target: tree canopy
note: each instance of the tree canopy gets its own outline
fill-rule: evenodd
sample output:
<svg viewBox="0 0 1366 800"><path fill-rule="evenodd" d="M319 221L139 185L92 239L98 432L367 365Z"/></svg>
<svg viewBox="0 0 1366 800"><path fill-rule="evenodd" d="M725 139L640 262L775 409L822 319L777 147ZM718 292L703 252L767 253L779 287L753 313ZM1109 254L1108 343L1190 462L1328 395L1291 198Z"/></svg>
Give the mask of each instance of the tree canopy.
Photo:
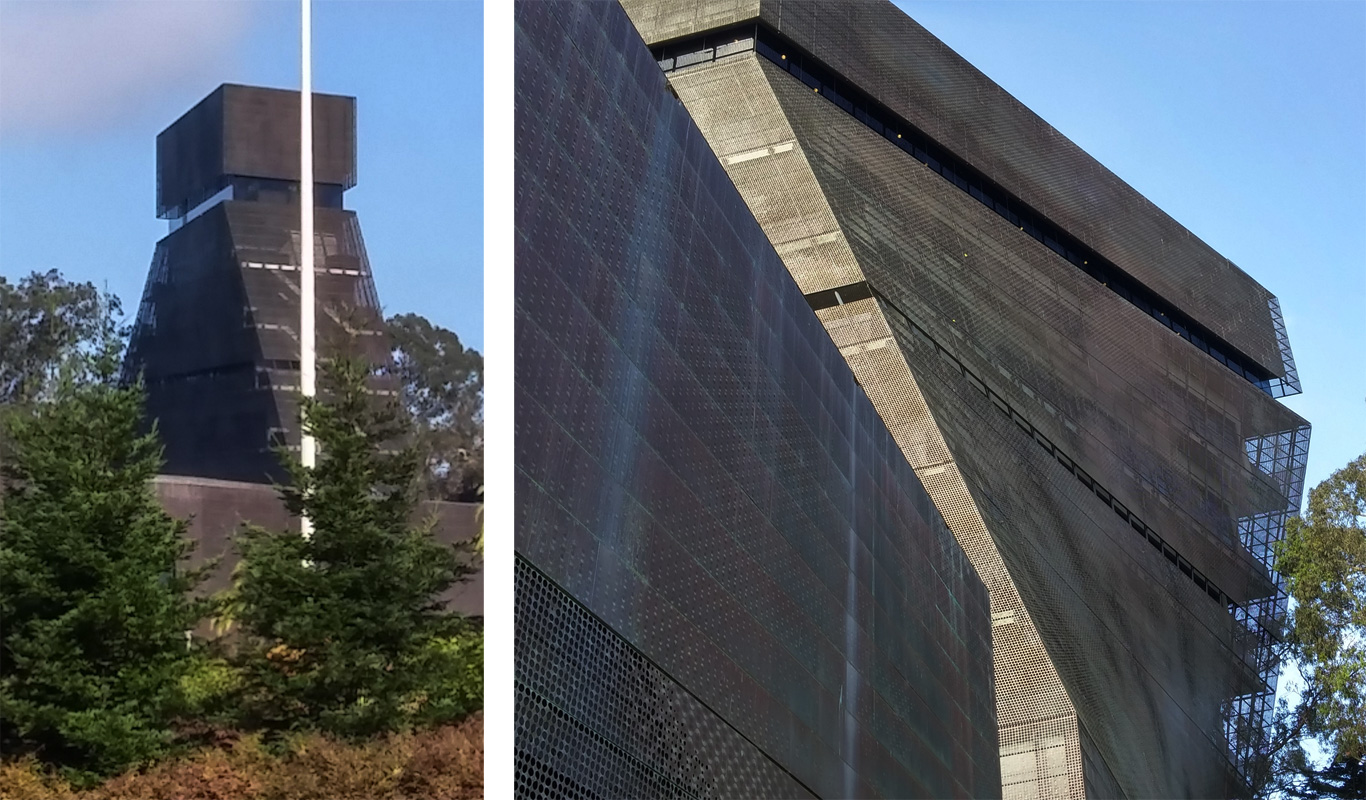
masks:
<svg viewBox="0 0 1366 800"><path fill-rule="evenodd" d="M1283 709L1278 724L1278 736L1285 744L1275 757L1273 787L1286 796L1309 798L1366 798L1366 458L1363 454L1312 490L1303 515L1289 521L1286 538L1277 546L1277 568L1285 578L1292 605L1286 628L1286 645L1304 680L1302 696L1296 706ZM1305 752L1305 739L1312 741L1327 760L1326 766Z"/></svg>
<svg viewBox="0 0 1366 800"><path fill-rule="evenodd" d="M276 729L313 728L348 736L365 736L414 724L455 720L477 707L483 696L471 697L465 671L473 657L461 635L467 626L462 618L444 610L438 596L475 569L460 549L437 542L432 535L433 522L416 522L422 462L413 446L394 448L407 437L407 422L397 405L369 391L370 366L353 358L325 359L320 368L320 399L303 400L303 426L317 438L317 466L307 470L291 455L285 460L293 481L279 490L292 513L309 515L313 534L249 528L239 541L242 555L231 613L246 635L241 661L247 673L246 703L250 725Z"/></svg>
<svg viewBox="0 0 1366 800"><path fill-rule="evenodd" d="M72 283L53 270L45 273L35 272L13 284L0 275L0 405L28 402L38 396L55 381L61 365L76 352L87 351L108 334L113 334L115 321L121 315L121 304L116 296L99 290L92 283Z"/></svg>
<svg viewBox="0 0 1366 800"><path fill-rule="evenodd" d="M483 359L478 352L463 345L456 334L415 314L390 316L387 327L393 349L393 368L400 384L402 404L414 421L416 450L425 465L422 478L425 496L430 499L472 502L478 500L483 482L482 383Z"/></svg>
<svg viewBox="0 0 1366 800"><path fill-rule="evenodd" d="M144 420L144 387L120 369L124 340L118 299L52 271L11 283L0 277L0 652L0 752L55 766L79 786L237 732L321 731L362 739L378 733L456 721L482 706L482 630L444 608L439 595L477 568L469 546L444 546L432 536L435 521L418 519L419 498L466 499L467 488L481 485L481 358L451 333L413 315L396 317L392 327L401 398L379 390L371 364L342 355L322 362L319 398L303 401L304 423L321 446L317 467L305 471L292 454L282 450L292 481L280 490L287 508L314 521L314 535L249 528L240 539L243 558L231 596L205 601L194 596L205 569L186 570L187 523L163 512L152 481L164 463L156 427ZM228 603L242 635L210 643L190 635L209 610Z"/></svg>

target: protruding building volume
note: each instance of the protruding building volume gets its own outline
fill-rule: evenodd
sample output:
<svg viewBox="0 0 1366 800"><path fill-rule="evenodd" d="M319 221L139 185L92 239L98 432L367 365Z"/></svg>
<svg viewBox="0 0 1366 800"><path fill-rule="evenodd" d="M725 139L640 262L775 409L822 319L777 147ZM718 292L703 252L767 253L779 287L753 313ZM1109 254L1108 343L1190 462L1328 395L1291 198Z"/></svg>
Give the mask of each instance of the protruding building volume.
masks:
<svg viewBox="0 0 1366 800"><path fill-rule="evenodd" d="M297 400L300 389L300 97L299 92L223 84L157 137L157 213L170 224L170 233L157 244L129 348L127 368L130 377L140 371L147 386L148 410L165 443L168 474L258 482L284 479L275 447L299 448ZM360 338L362 348L381 364L386 356L380 338L363 336L378 330L379 306L356 215L343 207L344 192L356 184L355 98L313 94L315 257L318 341L321 348Z"/></svg>
<svg viewBox="0 0 1366 800"><path fill-rule="evenodd" d="M888 2L824 3L805 0L622 0L680 98L990 589L1003 792L1008 797L1242 797L1260 752L1277 671L1269 647L1286 599L1268 552L1301 499L1308 424L1274 399L1300 390L1277 301L1266 289L1156 207Z"/></svg>

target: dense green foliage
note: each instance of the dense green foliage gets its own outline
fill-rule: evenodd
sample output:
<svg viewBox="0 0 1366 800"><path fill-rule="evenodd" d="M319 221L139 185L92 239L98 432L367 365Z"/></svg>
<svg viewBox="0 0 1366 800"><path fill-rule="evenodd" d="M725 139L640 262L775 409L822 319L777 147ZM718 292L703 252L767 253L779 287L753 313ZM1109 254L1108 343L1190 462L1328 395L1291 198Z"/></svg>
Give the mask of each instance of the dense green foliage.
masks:
<svg viewBox="0 0 1366 800"><path fill-rule="evenodd" d="M183 522L171 519L161 508L150 484L161 465L161 449L155 434L142 434L142 387L118 385L118 347L112 344L101 354L69 361L47 397L22 410L11 408L4 412L3 426L8 448L3 501L0 505L0 693L0 733L5 753L38 752L43 759L92 775L108 774L159 755L170 741L169 721L182 704L178 685L190 664L186 635L203 613L202 605L186 598L199 577L177 566L188 549Z"/></svg>
<svg viewBox="0 0 1366 800"><path fill-rule="evenodd" d="M413 421L416 450L426 466L423 474L424 494L430 499L473 502L479 500L479 491L483 484L482 393L483 359L477 351L464 347L455 333L440 327L415 314L390 316L387 327L393 349L394 371L399 382L403 406Z"/></svg>
<svg viewBox="0 0 1366 800"><path fill-rule="evenodd" d="M451 643L466 634L468 622L443 610L437 596L474 569L465 554L432 538L432 523L413 525L423 464L413 448L393 449L408 433L400 408L366 390L371 371L360 360L327 360L320 371L323 401L304 400L304 426L318 439L318 466L306 470L292 457L288 460L293 484L280 490L293 514L307 514L314 526L313 536L251 528L239 540L242 556L230 611L245 635L239 646L244 672L243 708L248 724L278 730L308 728L353 737L460 718L479 705L464 681L451 681L452 673L464 675L469 659L467 649Z"/></svg>
<svg viewBox="0 0 1366 800"><path fill-rule="evenodd" d="M62 364L74 355L91 345L98 345L110 331L110 321L119 316L121 305L115 296L100 291L91 283L70 283L55 270L44 273L34 273L13 285L0 275L0 406L31 401L51 387Z"/></svg>
<svg viewBox="0 0 1366 800"><path fill-rule="evenodd" d="M1277 547L1277 564L1294 602L1287 625L1286 645L1304 680L1303 693L1296 706L1283 708L1277 722L1277 749L1271 786L1285 796L1311 798L1366 798L1366 455L1362 455L1312 490L1303 517L1291 519L1285 539ZM1304 751L1307 738L1328 758L1325 767Z"/></svg>

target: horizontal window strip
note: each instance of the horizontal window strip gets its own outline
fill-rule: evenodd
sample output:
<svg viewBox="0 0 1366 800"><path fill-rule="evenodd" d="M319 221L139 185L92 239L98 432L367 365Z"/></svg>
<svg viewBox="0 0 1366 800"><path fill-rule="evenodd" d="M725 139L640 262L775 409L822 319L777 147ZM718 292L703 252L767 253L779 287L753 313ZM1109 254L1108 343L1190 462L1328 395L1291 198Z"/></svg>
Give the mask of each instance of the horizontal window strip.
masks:
<svg viewBox="0 0 1366 800"><path fill-rule="evenodd" d="M240 375L249 372L254 372L257 365L255 361L239 362L207 368L190 371L153 376L144 378L145 386L160 385L176 382L200 380ZM130 359L129 368L137 365ZM135 379L137 373L132 373Z"/></svg>
<svg viewBox="0 0 1366 800"><path fill-rule="evenodd" d="M1269 395L1277 398L1300 392L1296 376L1277 377L1179 309L1033 209L875 99L763 24L750 23L656 46L651 50L665 73L752 50L777 65L829 101L1042 244L1230 370ZM1284 361L1287 346L1280 346Z"/></svg>
<svg viewBox="0 0 1366 800"><path fill-rule="evenodd" d="M805 296L812 309L817 310L837 306L872 297L872 291L866 280L835 288L814 292Z"/></svg>

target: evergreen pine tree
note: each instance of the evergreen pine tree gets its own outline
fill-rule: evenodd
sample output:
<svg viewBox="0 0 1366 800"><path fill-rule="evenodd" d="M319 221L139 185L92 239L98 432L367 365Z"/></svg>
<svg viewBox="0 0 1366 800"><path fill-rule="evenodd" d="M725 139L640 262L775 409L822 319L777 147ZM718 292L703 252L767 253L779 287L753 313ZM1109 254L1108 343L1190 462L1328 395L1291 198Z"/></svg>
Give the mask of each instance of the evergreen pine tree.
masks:
<svg viewBox="0 0 1366 800"><path fill-rule="evenodd" d="M118 385L118 347L116 343L93 355L78 356L64 369L51 395L27 408L6 410L3 423L8 449L0 521L0 745L6 754L33 752L82 781L154 758L170 741L169 719L177 711L179 683L190 663L186 635L202 615L203 604L187 599L200 574L183 570L178 563L191 547L185 537L186 523L171 518L160 507L151 484L163 461L156 433L142 433L143 388Z"/></svg>
<svg viewBox="0 0 1366 800"><path fill-rule="evenodd" d="M473 570L458 548L438 543L432 536L434 521L414 524L423 463L413 448L393 450L394 443L411 439L398 405L366 390L371 374L363 360L340 358L323 362L320 374L323 399L303 400L303 424L318 440L318 464L311 470L286 457L292 484L279 490L294 515L307 514L315 529L308 539L295 530L278 532L249 527L238 540L241 557L229 612L245 634L238 650L248 685L244 701L248 725L280 730L314 728L353 738L463 716L478 699L449 678L469 649L458 646L468 623L443 608L437 596Z"/></svg>

